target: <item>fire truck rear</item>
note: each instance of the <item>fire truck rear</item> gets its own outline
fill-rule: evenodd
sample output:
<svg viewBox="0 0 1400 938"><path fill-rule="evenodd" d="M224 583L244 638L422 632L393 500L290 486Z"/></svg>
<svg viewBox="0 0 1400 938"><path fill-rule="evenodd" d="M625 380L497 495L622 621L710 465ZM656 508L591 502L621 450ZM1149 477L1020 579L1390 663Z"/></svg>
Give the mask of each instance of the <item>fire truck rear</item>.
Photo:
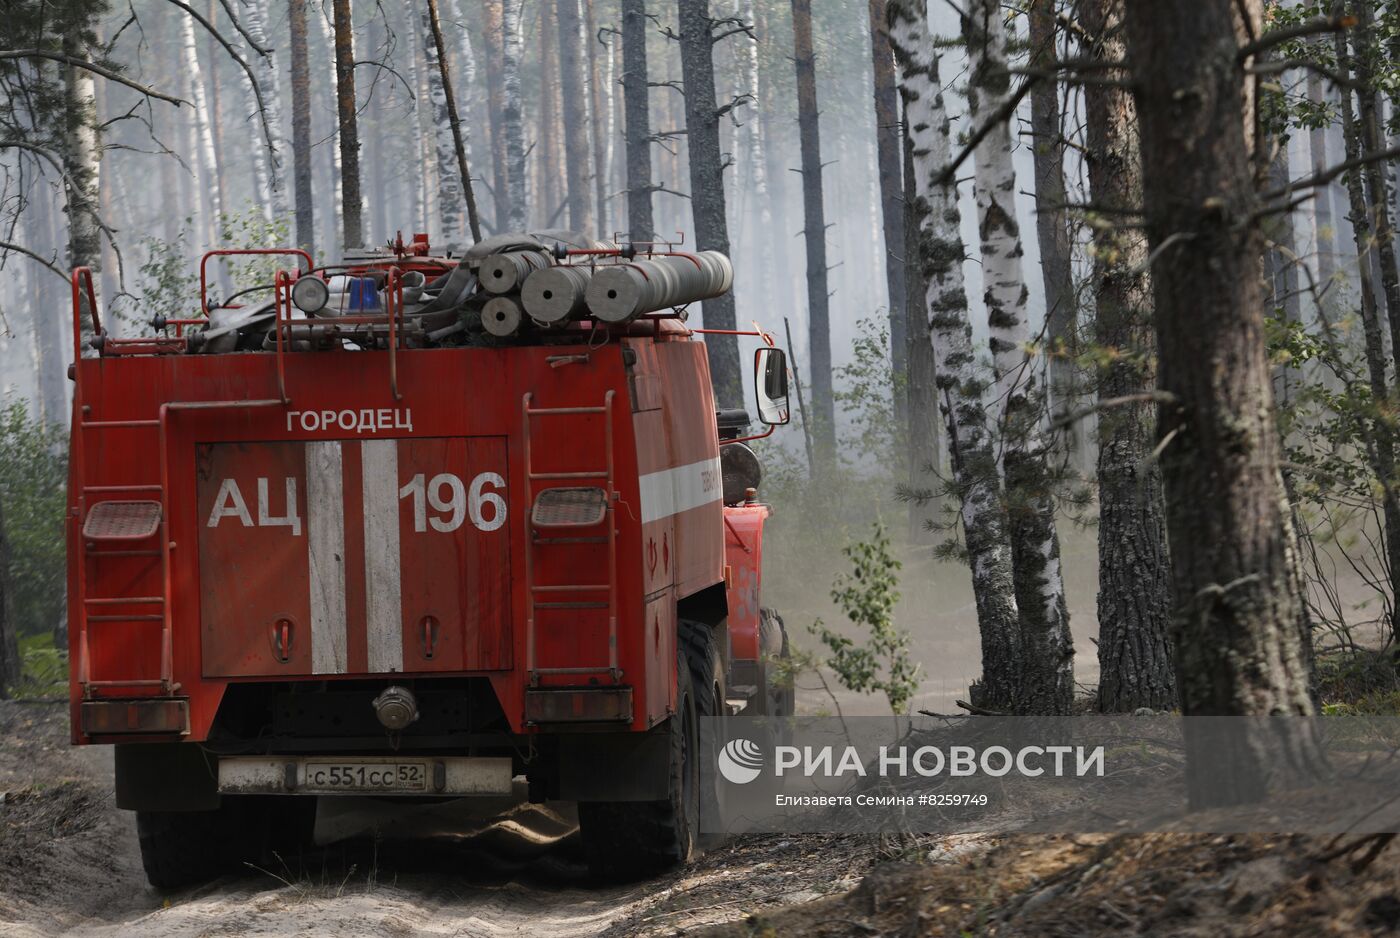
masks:
<svg viewBox="0 0 1400 938"><path fill-rule="evenodd" d="M702 330L687 327L684 304L730 288L727 259L551 234L490 239L459 258L433 257L424 237L319 266L300 251L213 252L245 260L280 254L290 269L216 303L202 286L198 317L153 321L152 336L116 339L103 328L86 269L74 271L75 384L68 528L73 742L114 745L117 805L135 811L146 872L156 887L184 886L276 849L284 858L310 845L318 799L346 795L439 799L512 795L575 802L590 862L601 875L639 877L695 856L704 812L715 809L713 762L701 749L700 720L734 713L788 715L793 707L781 619L760 604L763 505L744 411L716 412ZM758 416L769 429L788 420L785 355L755 331Z"/></svg>

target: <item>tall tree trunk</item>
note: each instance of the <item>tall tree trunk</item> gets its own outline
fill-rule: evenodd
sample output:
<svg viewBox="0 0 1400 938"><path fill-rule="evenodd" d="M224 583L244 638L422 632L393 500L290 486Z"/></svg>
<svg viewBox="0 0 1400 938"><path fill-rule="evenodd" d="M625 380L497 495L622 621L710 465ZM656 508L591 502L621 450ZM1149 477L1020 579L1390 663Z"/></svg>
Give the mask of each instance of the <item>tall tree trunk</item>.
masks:
<svg viewBox="0 0 1400 938"><path fill-rule="evenodd" d="M758 50L761 38L739 37L738 42L739 67L743 77L741 91L750 97L743 137L745 158L742 164L747 174L747 187L752 196L759 228L757 252L758 269L761 273L757 297L764 309L773 308L775 290L774 245L777 238L786 238L786 233L774 228L773 207L768 182L765 130L767 125L766 112L772 104L762 98L760 86L760 67ZM740 0L739 16L755 29L755 36L759 36L760 25L754 0Z"/></svg>
<svg viewBox="0 0 1400 938"><path fill-rule="evenodd" d="M501 62L502 84L502 127L505 163L508 168L507 187L508 216L505 230L520 232L526 229L527 205L525 186L525 155L522 102L520 80L521 26L521 0L500 0L502 11L502 50Z"/></svg>
<svg viewBox="0 0 1400 938"><path fill-rule="evenodd" d="M1156 424L1154 404L1149 400L1156 383L1151 287L1146 239L1136 227L1096 227L1094 253L1095 342L1106 352L1098 390L1100 401L1128 400L1101 412L1098 428L1099 537L1098 654L1101 675L1096 705L1101 712L1130 712L1139 708L1172 709L1176 707L1176 683L1169 635L1172 597L1163 490L1159 464L1151 455ZM1086 158L1092 202L1112 219L1136 210L1142 205L1142 175L1136 115L1130 90L1096 82L1085 86ZM1084 57L1110 63L1126 60L1122 0L1081 0L1077 19L1089 38Z"/></svg>
<svg viewBox="0 0 1400 938"><path fill-rule="evenodd" d="M1059 83L1052 79L1038 81L1031 89L1031 129L1037 215L1037 227L1047 322L1046 333L1050 349L1049 370L1050 413L1059 419L1076 407L1077 304L1071 262L1071 241L1067 207ZM1057 52L1054 0L1031 0L1028 12L1031 69L1050 69L1058 57ZM1064 425L1061 452L1075 469L1087 475L1088 469L1084 424L1077 421Z"/></svg>
<svg viewBox="0 0 1400 938"><path fill-rule="evenodd" d="M1333 218L1332 187L1330 183L1314 189L1313 196L1314 240L1319 290L1332 285L1336 276L1336 235ZM1328 128L1325 124L1308 130L1309 150L1313 172L1319 172L1332 165L1327 156L1327 142ZM1311 104L1320 108L1328 103L1321 76L1309 68L1307 76L1307 95Z"/></svg>
<svg viewBox="0 0 1400 938"><path fill-rule="evenodd" d="M65 329L65 316L36 315L34 317L38 358L37 387L40 419L47 424L66 422L69 418L68 393L69 382L65 378L66 366L69 360L68 344L71 338L71 324ZM27 233L27 243L35 245L35 250L47 256L58 254L58 242L56 208L49 199L36 199L20 219ZM31 309L37 311L47 308L49 285L40 281L40 277L49 278L49 273L31 266L27 277ZM38 185L46 185L41 176Z"/></svg>
<svg viewBox="0 0 1400 938"><path fill-rule="evenodd" d="M1394 397L1390 373L1394 362L1385 349L1385 335L1375 290L1375 278L1366 262L1375 245L1371 209L1364 190L1362 173L1350 172L1344 178L1349 201L1349 214L1356 250L1361 266L1359 273L1360 308L1371 399L1386 410ZM1392 423L1384 415L1371 420L1372 450L1368 455L1383 493L1382 506L1385 546L1390 578L1391 631L1395 629L1396 603L1400 601L1400 486L1396 476L1395 434ZM1345 155L1348 160L1360 159L1364 153L1363 128L1357 117L1350 90L1342 89L1338 104L1341 119ZM1352 66L1344 35L1338 32L1334 40L1339 72L1344 76L1350 74ZM1362 97L1369 92L1363 84Z"/></svg>
<svg viewBox="0 0 1400 938"><path fill-rule="evenodd" d="M306 0L289 0L289 40L291 65L293 169L296 211L295 234L296 244L315 256L314 209L311 138L311 94L309 77L308 40L306 17Z"/></svg>
<svg viewBox="0 0 1400 938"><path fill-rule="evenodd" d="M91 72L70 66L65 70L64 171L66 178L66 211L69 232L68 249L70 267L86 266L92 270L95 287L98 283L101 266L101 232L98 217L101 148L96 113L94 79ZM80 294L85 313L81 317L81 334L85 348L73 350L74 358L82 356L89 340L93 338L90 315L86 309L87 295ZM86 59L88 54L73 37L64 36L62 47L65 55Z"/></svg>
<svg viewBox="0 0 1400 938"><path fill-rule="evenodd" d="M903 169L903 197L901 205L905 222L904 242L906 254L899 259L904 268L903 276L905 292L907 381L904 389L908 419L908 455L909 485L912 492L928 492L929 498L911 498L909 502L909 536L912 543L930 545L936 540L933 525L942 518L942 494L939 490L942 462L935 360L929 324L924 311L928 289L927 278L917 256L920 235L913 149L906 112L902 133Z"/></svg>
<svg viewBox="0 0 1400 938"><path fill-rule="evenodd" d="M212 145L209 150L212 160L213 178L205 181L205 185L212 185L220 211L215 215L214 230L216 240L210 247L222 246L224 226L223 214L231 208L228 197L228 174L226 164L226 149L224 141L220 87L217 65L219 50L217 41L212 34L206 36L205 49L207 64L204 76L209 104L207 118ZM219 265L221 286L226 296L231 289L226 266ZM218 0L208 0L207 11L212 21L216 15L215 6Z"/></svg>
<svg viewBox="0 0 1400 938"><path fill-rule="evenodd" d="M559 22L554 10L542 5L539 26L539 127L534 149L540 153L541 184L538 189L537 219L539 228L564 227L559 218L567 219L568 181L565 177L565 159L561 142L563 135L561 116L560 55Z"/></svg>
<svg viewBox="0 0 1400 938"><path fill-rule="evenodd" d="M836 465L835 415L830 334L828 272L826 249L826 227L823 198L823 181L810 0L792 0L794 49L803 195L809 342L808 353L816 475L829 479Z"/></svg>
<svg viewBox="0 0 1400 938"><path fill-rule="evenodd" d="M10 555L4 520L4 505L0 503L0 700L10 699L12 690L20 680L22 663L18 646L17 624L14 619L9 577Z"/></svg>
<svg viewBox="0 0 1400 938"><path fill-rule="evenodd" d="M439 109L436 89L434 93L434 117L438 140L438 158L441 198L445 204L455 196L461 198L467 217L467 232L474 241L479 241L481 237L476 204L469 170L464 132L458 114L450 72L448 55L439 20L436 0L426 0L426 25L431 36L431 54L428 58L430 72L435 64L442 101ZM442 148L444 122L455 167L450 166L444 172ZM457 187L455 194L450 190L454 177ZM459 233L454 228L452 237Z"/></svg>
<svg viewBox="0 0 1400 938"><path fill-rule="evenodd" d="M266 147L255 162L260 175L265 176L272 217L279 222L285 221L289 209L286 188L282 131L283 121L283 106L275 54L261 55L250 51L258 86L264 105L269 136ZM269 0L254 0L246 5L245 25L254 42L266 48L270 46L267 33L268 10ZM304 11L294 10L291 15L301 17L303 55L305 39ZM297 9L304 0L292 0L290 6ZM249 102L255 109L256 99Z"/></svg>
<svg viewBox="0 0 1400 938"><path fill-rule="evenodd" d="M499 234L508 228L510 213L508 180L512 172L508 159L505 125L504 51L505 39L504 8L508 0L488 0L483 5L483 35L486 51L487 112L490 124L492 171L492 191L494 210L494 230ZM513 172L523 172L523 167L516 166Z"/></svg>
<svg viewBox="0 0 1400 938"><path fill-rule="evenodd" d="M937 388L945 404L951 461L970 567L981 642L982 678L971 690L974 705L1007 712L1016 709L1017 675L1021 646L1006 510L999 484L995 453L982 397L987 386L973 350L971 321L962 268L965 252L955 183L940 184L939 177L951 158L949 121L942 94L938 59L922 0L888 0L891 45L901 65L901 85L912 146L913 174L918 199L913 206L920 233L909 243L917 248L919 273L929 283L922 309L932 336Z"/></svg>
<svg viewBox="0 0 1400 938"><path fill-rule="evenodd" d="M709 0L678 0L682 77L685 93L685 121L689 168L691 201L697 250L716 250L726 255L730 253L719 129L720 112L716 102L713 66L713 23L709 15ZM733 336L710 335L705 343L718 407L741 407L744 399L737 339ZM705 328L728 330L736 329L735 299L732 291L701 304Z"/></svg>
<svg viewBox="0 0 1400 938"><path fill-rule="evenodd" d="M585 61L580 48L582 33L579 0L556 0L557 15L558 65L560 77L559 94L562 114L565 155L564 177L566 182L569 226L574 231L595 234L590 187L592 176L590 169L591 156L589 142L591 115L590 82L584 67Z"/></svg>
<svg viewBox="0 0 1400 938"><path fill-rule="evenodd" d="M1172 562L1175 599L1173 630L1181 704L1184 715L1313 714L1301 634L1302 605L1293 582L1264 330L1259 261L1263 244L1253 214L1257 206L1244 102L1245 77L1234 37L1235 0L1127 0L1128 59L1133 65L1143 160L1144 208L1152 256L1160 387L1172 400L1159 408L1158 421L1170 543L1179 545ZM1193 807L1248 802L1264 797L1272 772L1308 769L1321 761L1310 724L1272 721L1237 723L1227 746L1203 725L1187 726L1188 792Z"/></svg>
<svg viewBox="0 0 1400 938"><path fill-rule="evenodd" d="M912 416L906 412L908 396L900 390L909 380L908 343L905 309L905 214L902 202L901 155L894 62L889 40L885 0L868 0L873 70L874 106L878 180L883 227L885 271L888 293L889 337L891 345L891 367L896 389L894 409L898 426L903 427Z"/></svg>
<svg viewBox="0 0 1400 938"><path fill-rule="evenodd" d="M1041 427L1044 399L1041 377L1027 353L1031 340L1027 314L1027 289L1022 266L1023 249L1014 201L1016 184L1009 124L1000 120L976 148L975 183L990 341L1004 412L1005 438L1003 461L1011 524L1010 533L1023 644L1021 706L1025 713L1068 713L1073 701L1073 649L1061 567L1052 479L1044 451ZM970 58L969 113L975 123L991 119L1008 96L1009 83L999 0L977 0L965 22Z"/></svg>
<svg viewBox="0 0 1400 938"><path fill-rule="evenodd" d="M609 178L610 138L612 133L613 105L612 70L613 59L610 47L599 41L595 16L595 0L585 0L585 22L584 43L586 47L592 121L591 134L593 160L594 208L596 231L598 238L610 239L614 232L608 208L607 183Z"/></svg>
<svg viewBox="0 0 1400 938"><path fill-rule="evenodd" d="M357 102L355 86L353 20L350 0L333 0L335 67L339 132L340 178L344 247L357 248L364 246L359 160L359 137L357 125Z"/></svg>
<svg viewBox="0 0 1400 938"><path fill-rule="evenodd" d="M443 246L460 246L467 232L465 221L465 197L457 164L452 127L448 112L448 86L444 83L443 62L435 37L437 30L433 18L435 4L425 2L418 5L417 37L421 50L425 83L428 90L427 113L433 137L437 184L434 201L440 220Z"/></svg>
<svg viewBox="0 0 1400 938"><path fill-rule="evenodd" d="M621 0L621 18L623 61L622 83L623 87L628 211L627 227L630 241L649 242L654 238L653 201L648 77L646 47L646 0Z"/></svg>

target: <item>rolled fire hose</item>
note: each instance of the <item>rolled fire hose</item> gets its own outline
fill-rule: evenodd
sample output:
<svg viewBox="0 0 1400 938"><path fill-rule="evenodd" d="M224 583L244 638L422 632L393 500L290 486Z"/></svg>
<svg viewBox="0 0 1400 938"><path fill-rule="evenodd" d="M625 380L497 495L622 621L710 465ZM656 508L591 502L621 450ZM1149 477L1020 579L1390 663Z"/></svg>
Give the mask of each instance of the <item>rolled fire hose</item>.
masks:
<svg viewBox="0 0 1400 938"><path fill-rule="evenodd" d="M511 297L497 296L487 302L482 311L482 324L487 332L498 337L514 336L518 331L523 320L523 313L517 300Z"/></svg>
<svg viewBox="0 0 1400 938"><path fill-rule="evenodd" d="M550 266L552 262L548 254L541 251L519 251L517 252L491 254L483 260L479 268L479 278L482 285L487 291L497 294L504 294L517 290L531 272Z"/></svg>
<svg viewBox="0 0 1400 938"><path fill-rule="evenodd" d="M586 310L585 294L593 274L592 267L576 266L554 266L532 272L526 279L520 297L526 313L535 321L549 325L559 324L583 314Z"/></svg>
<svg viewBox="0 0 1400 938"><path fill-rule="evenodd" d="M586 301L590 313L601 321L620 324L629 322L642 314L719 296L732 287L733 271L729 258L718 252L707 251L654 257L625 264L598 267L586 291Z"/></svg>

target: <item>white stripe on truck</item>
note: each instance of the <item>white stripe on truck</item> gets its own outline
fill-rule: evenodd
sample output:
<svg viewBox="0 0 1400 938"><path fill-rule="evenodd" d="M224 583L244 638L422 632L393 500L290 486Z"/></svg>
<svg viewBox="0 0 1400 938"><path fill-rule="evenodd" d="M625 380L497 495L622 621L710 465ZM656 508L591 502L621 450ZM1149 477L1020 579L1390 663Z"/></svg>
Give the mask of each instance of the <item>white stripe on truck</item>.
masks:
<svg viewBox="0 0 1400 938"><path fill-rule="evenodd" d="M367 626L368 670L373 673L403 671L403 640L400 572L399 485L397 441L393 439L374 439L362 441L362 496L364 509L365 581Z"/></svg>
<svg viewBox="0 0 1400 938"><path fill-rule="evenodd" d="M722 485L719 457L642 475L640 479L640 491L642 523L648 523L717 501L722 498Z"/></svg>
<svg viewBox="0 0 1400 938"><path fill-rule="evenodd" d="M312 673L345 673L347 669L347 642L342 444L337 441L313 441L305 444L307 492L307 517L311 622Z"/></svg>

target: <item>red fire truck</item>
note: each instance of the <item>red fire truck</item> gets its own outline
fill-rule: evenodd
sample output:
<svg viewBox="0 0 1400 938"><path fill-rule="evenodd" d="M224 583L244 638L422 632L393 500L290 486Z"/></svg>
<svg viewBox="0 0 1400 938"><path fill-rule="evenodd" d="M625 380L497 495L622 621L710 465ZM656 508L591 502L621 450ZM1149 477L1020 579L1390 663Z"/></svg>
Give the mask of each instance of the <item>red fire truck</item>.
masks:
<svg viewBox="0 0 1400 938"><path fill-rule="evenodd" d="M618 325L581 317L502 338L480 331L480 250L461 258L433 257L423 238L326 266L297 251L215 251L201 262L201 315L153 322L154 335L119 339L105 331L86 268L72 274L75 348L68 533L73 743L114 745L117 805L135 811L146 873L164 889L206 879L255 854L308 846L318 798L345 794L442 799L511 793L524 779L530 799L576 801L584 844L600 875L638 877L695 856L703 812L713 808L712 760L701 754L696 721L709 716L791 713L793 692L776 661L787 653L781 619L760 603L764 519L745 411L716 411L703 335L676 309L657 310ZM214 303L203 285L208 264L279 253L297 262L273 281ZM757 415L769 431L788 420L785 354L755 330ZM554 243L553 263L591 267L635 262L635 250Z"/></svg>

